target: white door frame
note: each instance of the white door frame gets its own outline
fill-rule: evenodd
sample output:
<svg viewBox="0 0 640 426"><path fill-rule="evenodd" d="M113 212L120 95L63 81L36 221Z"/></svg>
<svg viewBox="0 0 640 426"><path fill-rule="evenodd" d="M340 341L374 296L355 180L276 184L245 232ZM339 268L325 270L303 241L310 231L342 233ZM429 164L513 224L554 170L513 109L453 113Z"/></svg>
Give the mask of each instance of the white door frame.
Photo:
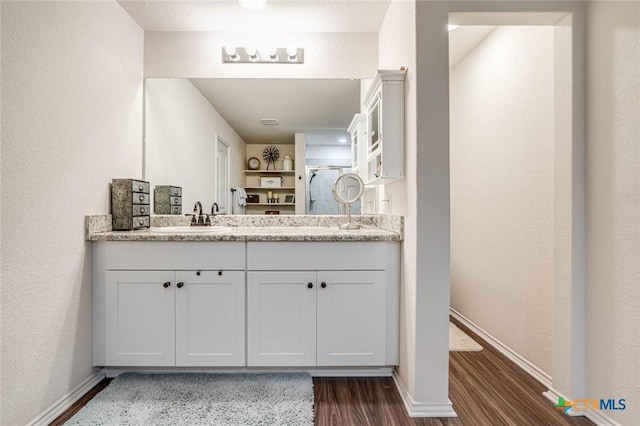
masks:
<svg viewBox="0 0 640 426"><path fill-rule="evenodd" d="M214 163L216 166L214 188L214 202L218 203L221 214L230 214L231 197L230 186L230 165L231 163L230 158L231 154L230 145L218 134L216 134L215 158ZM218 163L219 161L218 148L220 144L227 150L226 173L225 179L227 183L226 188L223 192L225 193L220 195L218 183L219 175ZM220 201L222 196L224 200L224 205Z"/></svg>

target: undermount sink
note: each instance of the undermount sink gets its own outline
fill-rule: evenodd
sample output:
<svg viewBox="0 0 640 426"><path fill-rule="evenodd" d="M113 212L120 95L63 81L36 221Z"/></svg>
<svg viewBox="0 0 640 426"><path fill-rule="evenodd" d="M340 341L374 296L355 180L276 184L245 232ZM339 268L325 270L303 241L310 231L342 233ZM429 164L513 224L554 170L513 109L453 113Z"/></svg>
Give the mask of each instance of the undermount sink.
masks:
<svg viewBox="0 0 640 426"><path fill-rule="evenodd" d="M153 227L149 228L150 232L165 234L187 233L192 234L221 234L226 233L231 231L231 227L219 226L177 226L173 227Z"/></svg>

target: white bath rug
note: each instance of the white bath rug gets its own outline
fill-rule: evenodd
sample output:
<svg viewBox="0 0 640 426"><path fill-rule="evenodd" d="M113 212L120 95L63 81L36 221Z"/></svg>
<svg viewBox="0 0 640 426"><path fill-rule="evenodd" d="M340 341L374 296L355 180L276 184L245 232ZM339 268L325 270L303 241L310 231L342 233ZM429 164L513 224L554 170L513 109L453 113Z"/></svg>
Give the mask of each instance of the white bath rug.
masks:
<svg viewBox="0 0 640 426"><path fill-rule="evenodd" d="M310 374L123 374L116 378L64 425L116 425L195 426L201 425L238 426L268 425L291 426L313 425L313 408L314 402L313 385Z"/></svg>
<svg viewBox="0 0 640 426"><path fill-rule="evenodd" d="M450 322L449 325L449 351L481 351L482 347L475 341L461 330L457 326Z"/></svg>

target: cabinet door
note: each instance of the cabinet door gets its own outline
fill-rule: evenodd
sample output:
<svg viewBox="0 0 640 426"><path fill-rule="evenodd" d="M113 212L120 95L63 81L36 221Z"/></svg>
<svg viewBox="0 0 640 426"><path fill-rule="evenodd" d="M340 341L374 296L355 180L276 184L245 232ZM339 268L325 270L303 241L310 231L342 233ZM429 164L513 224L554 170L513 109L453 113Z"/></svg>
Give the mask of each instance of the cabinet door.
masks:
<svg viewBox="0 0 640 426"><path fill-rule="evenodd" d="M248 272L248 366L315 366L316 360L316 272L284 272Z"/></svg>
<svg viewBox="0 0 640 426"><path fill-rule="evenodd" d="M317 319L317 366L385 365L385 271L324 271L318 272Z"/></svg>
<svg viewBox="0 0 640 426"><path fill-rule="evenodd" d="M175 285L173 273L164 271L106 271L105 301L106 361L107 366L173 366L175 362L174 325L174 309Z"/></svg>
<svg viewBox="0 0 640 426"><path fill-rule="evenodd" d="M244 271L185 271L176 273L176 366L244 366L245 356L245 298Z"/></svg>

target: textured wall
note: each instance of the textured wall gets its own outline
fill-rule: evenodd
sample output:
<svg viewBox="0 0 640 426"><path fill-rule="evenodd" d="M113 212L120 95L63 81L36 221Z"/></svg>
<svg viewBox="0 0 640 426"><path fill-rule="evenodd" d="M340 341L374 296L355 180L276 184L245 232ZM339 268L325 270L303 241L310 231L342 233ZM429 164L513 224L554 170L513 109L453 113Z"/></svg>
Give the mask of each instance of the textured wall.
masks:
<svg viewBox="0 0 640 426"><path fill-rule="evenodd" d="M216 177L215 160L216 142L216 133L230 146L230 188L245 185L242 172L246 167L245 153L246 145L242 139L188 79L146 79L145 140L145 178L150 181L152 189L155 185L174 185L183 187L183 213L190 213L196 201L200 201L208 213L215 198L215 188L214 184Z"/></svg>
<svg viewBox="0 0 640 426"><path fill-rule="evenodd" d="M605 413L623 425L640 424L640 309L640 36L640 2L591 2L588 9L588 104L587 189L588 222L587 353L587 398L627 398L627 410Z"/></svg>
<svg viewBox="0 0 640 426"><path fill-rule="evenodd" d="M109 210L109 183L112 177L141 177L143 32L116 2L2 2L2 225L2 371L1 384L3 396L0 423L4 425L25 424L91 374L91 245L84 241L84 215L103 214Z"/></svg>
<svg viewBox="0 0 640 426"><path fill-rule="evenodd" d="M145 77L225 77L292 78L371 78L377 70L377 33L302 33L182 32L145 32ZM268 45L282 47L293 45L305 48L305 63L300 65L254 64L223 64L221 57L222 47L226 45L240 46L257 45Z"/></svg>
<svg viewBox="0 0 640 426"><path fill-rule="evenodd" d="M415 344L416 318L416 203L417 189L416 185L417 149L416 119L417 102L416 96L416 1L392 1L379 33L378 62L378 69L399 69L402 65L408 68L405 85L405 179L378 189L378 200L386 198L381 196L387 190L391 197L391 214L405 214L405 239L403 243L400 336L400 358L399 375L410 393L415 397L416 385L416 348ZM424 387L429 383L422 383Z"/></svg>
<svg viewBox="0 0 640 426"><path fill-rule="evenodd" d="M512 349L547 373L551 372L552 325L553 242L554 86L553 27L498 27L451 71L450 82L451 140L451 306Z"/></svg>

